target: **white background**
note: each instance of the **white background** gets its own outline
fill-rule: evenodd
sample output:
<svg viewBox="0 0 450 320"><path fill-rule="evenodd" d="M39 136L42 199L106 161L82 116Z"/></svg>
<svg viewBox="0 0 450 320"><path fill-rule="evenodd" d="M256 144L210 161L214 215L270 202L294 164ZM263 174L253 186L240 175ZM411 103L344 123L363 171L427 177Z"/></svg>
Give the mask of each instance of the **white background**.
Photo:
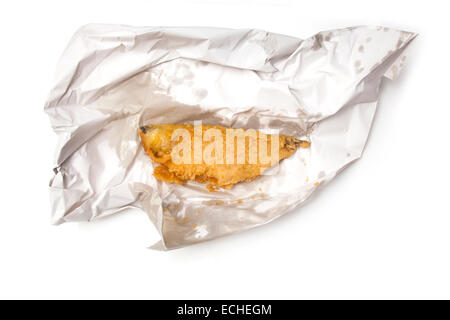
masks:
<svg viewBox="0 0 450 320"><path fill-rule="evenodd" d="M250 299L297 298L450 298L450 208L449 204L450 52L450 21L444 1L278 1L125 1L78 1L2 1L0 5L0 135L1 139L0 176L0 298L245 298ZM92 22L164 26L210 26L240 28L257 28L304 38L323 30L362 24L381 25L421 33L411 46L406 66L396 82L385 80L378 110L364 155L312 198L305 206L263 227L203 244L167 252L146 249L155 239L154 228L144 213L130 212L93 223L51 225L48 188L56 141L42 107L52 85L56 64L71 36L81 25Z"/></svg>

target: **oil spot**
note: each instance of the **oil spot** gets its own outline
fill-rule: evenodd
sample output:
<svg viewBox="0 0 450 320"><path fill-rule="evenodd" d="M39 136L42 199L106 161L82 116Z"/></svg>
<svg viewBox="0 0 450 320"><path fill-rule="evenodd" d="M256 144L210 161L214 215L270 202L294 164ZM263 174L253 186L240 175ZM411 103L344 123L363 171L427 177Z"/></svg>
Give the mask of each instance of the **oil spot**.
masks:
<svg viewBox="0 0 450 320"><path fill-rule="evenodd" d="M392 75L395 80L398 76L398 68L395 64L392 68Z"/></svg>
<svg viewBox="0 0 450 320"><path fill-rule="evenodd" d="M261 186L260 188L259 186L258 191L260 191L261 193L262 189Z"/></svg>
<svg viewBox="0 0 450 320"><path fill-rule="evenodd" d="M314 185L314 186L318 186L319 184L319 182L315 182Z"/></svg>
<svg viewBox="0 0 450 320"><path fill-rule="evenodd" d="M304 166L307 166L307 163L305 162L303 162Z"/></svg>
<svg viewBox="0 0 450 320"><path fill-rule="evenodd" d="M209 63L208 62L199 60L197 60L195 64L195 65L200 67L205 66Z"/></svg>
<svg viewBox="0 0 450 320"><path fill-rule="evenodd" d="M311 48L311 49L315 51L319 50L322 46L323 39L323 35L322 34L318 34L314 36L314 42Z"/></svg>
<svg viewBox="0 0 450 320"><path fill-rule="evenodd" d="M216 202L215 200L215 205L222 205L225 203L223 201L217 200Z"/></svg>
<svg viewBox="0 0 450 320"><path fill-rule="evenodd" d="M242 204L244 202L242 200L238 200L237 202L238 204Z"/></svg>
<svg viewBox="0 0 450 320"><path fill-rule="evenodd" d="M198 224L194 224L193 227L194 229L198 227Z"/></svg>
<svg viewBox="0 0 450 320"><path fill-rule="evenodd" d="M306 177L305 182L306 183L310 182L309 181L309 177Z"/></svg>
<svg viewBox="0 0 450 320"><path fill-rule="evenodd" d="M194 91L194 93L198 99L202 100L203 99L208 95L208 91L204 89L198 89Z"/></svg>
<svg viewBox="0 0 450 320"><path fill-rule="evenodd" d="M263 199L266 197L264 196L266 195L262 194L259 196Z"/></svg>
<svg viewBox="0 0 450 320"><path fill-rule="evenodd" d="M187 64L181 64L177 65L176 70L174 76L169 79L173 84L177 85L184 84L188 84L189 80L192 80L194 77L194 73L192 72Z"/></svg>
<svg viewBox="0 0 450 320"><path fill-rule="evenodd" d="M183 222L188 222L189 220L188 216L187 218L186 216L183 220Z"/></svg>
<svg viewBox="0 0 450 320"><path fill-rule="evenodd" d="M176 212L178 208L178 203L170 203L170 204L163 206L163 212Z"/></svg>
<svg viewBox="0 0 450 320"><path fill-rule="evenodd" d="M360 45L358 51L362 53L364 52L364 46L362 45Z"/></svg>
<svg viewBox="0 0 450 320"><path fill-rule="evenodd" d="M360 67L361 66L361 62L360 60L356 60L354 64L355 70L358 73L360 73L365 69Z"/></svg>

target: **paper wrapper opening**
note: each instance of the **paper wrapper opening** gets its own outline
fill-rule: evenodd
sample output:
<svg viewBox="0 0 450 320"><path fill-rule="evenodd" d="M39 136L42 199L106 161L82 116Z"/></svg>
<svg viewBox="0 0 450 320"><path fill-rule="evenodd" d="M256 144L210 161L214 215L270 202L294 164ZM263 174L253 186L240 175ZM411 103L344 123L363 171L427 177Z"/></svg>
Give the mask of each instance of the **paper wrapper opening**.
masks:
<svg viewBox="0 0 450 320"><path fill-rule="evenodd" d="M112 214L129 207L137 208L147 213L161 235L161 240L154 248L171 249L208 240L264 224L298 206L348 164L361 156L375 113L382 77L395 79L405 64L405 50L417 34L380 27L357 27L321 32L305 40L258 30L237 30L210 28L184 28L134 27L114 25L86 25L75 34L64 53L58 66L56 83L45 105L45 109L59 138L54 169L55 174L50 183L53 222L90 221ZM249 183L239 183L229 190L221 190L211 193L202 185L192 182L182 185L164 183L154 179L152 162L141 147L137 129L146 123L191 123L197 120L207 124L269 131L275 129L281 133L311 141L311 148L301 149L264 175Z"/></svg>

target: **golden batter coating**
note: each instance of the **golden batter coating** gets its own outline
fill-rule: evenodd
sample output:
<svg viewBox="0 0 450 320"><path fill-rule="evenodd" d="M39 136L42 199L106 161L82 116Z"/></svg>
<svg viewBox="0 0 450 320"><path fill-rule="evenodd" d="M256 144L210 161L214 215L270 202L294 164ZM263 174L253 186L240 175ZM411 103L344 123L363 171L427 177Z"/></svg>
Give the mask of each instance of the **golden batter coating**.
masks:
<svg viewBox="0 0 450 320"><path fill-rule="evenodd" d="M228 189L235 184L244 181L248 182L260 176L262 172L275 164L273 160L277 162L290 156L299 148L308 148L311 143L284 135L278 135L278 144L272 140L275 135L266 135L254 130L233 129L220 126L205 125L197 126L189 124L152 124L140 128L139 132L143 148L154 162L160 164L154 171L154 176L158 179L170 183L182 184L189 180L207 184L208 190L215 191L218 187ZM272 157L272 149L276 152L277 148L279 153Z"/></svg>

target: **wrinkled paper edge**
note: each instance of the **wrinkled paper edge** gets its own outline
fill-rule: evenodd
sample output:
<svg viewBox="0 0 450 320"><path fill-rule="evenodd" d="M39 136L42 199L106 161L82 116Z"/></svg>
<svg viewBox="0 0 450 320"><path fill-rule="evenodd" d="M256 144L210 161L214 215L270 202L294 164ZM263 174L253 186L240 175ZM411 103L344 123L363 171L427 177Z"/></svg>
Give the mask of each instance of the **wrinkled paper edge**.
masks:
<svg viewBox="0 0 450 320"><path fill-rule="evenodd" d="M82 45L79 40L90 35L88 33L100 25L89 25L81 28L74 36L60 63L64 65L69 61L73 64L75 61L76 65L72 70L72 74L63 72L58 74L56 81L57 85L53 88L45 105L46 112L52 117L58 117L54 112L57 106L65 99L70 100L72 97L69 91L70 86L76 81L76 76L82 67L77 63L81 60L71 54L67 54L71 46L76 45ZM405 51L413 40L418 36L414 33L409 33L411 36L383 61L373 70L367 76L380 73L388 79L395 80L398 76L405 62L400 60ZM65 153L64 148L72 137L71 135L74 131L67 133L63 128L54 126L54 130L58 135L65 131L66 135L60 136L54 168L55 175L50 182L50 186L54 185L55 179L63 178L57 174L59 166L71 155L70 151ZM242 30L220 29L198 28L186 28L198 35L205 31L212 32L219 31L225 33L252 33L250 32L270 34L264 31L258 30ZM291 37L280 35L274 35L280 37L285 40L287 46L293 46L309 39L315 39L317 42L326 37L327 31L318 33L312 37L302 40ZM266 59L264 62L258 61L248 69L264 72L272 72L277 69L272 63L272 59ZM163 219L153 219L152 220L160 233L162 240L154 245L153 248L163 250L172 249L165 245L162 230ZM226 66L230 66L238 68L242 67L238 62L229 57L228 60L222 63ZM163 32L166 30L176 33L184 28L158 28ZM115 81L115 83L122 81L132 75L126 74L118 77ZM168 58L170 60L158 61L155 65L185 56L181 55ZM203 61L218 63L211 57L206 55ZM114 30L118 26L109 26L101 25L102 28L111 28ZM122 26L123 28L133 30L140 28L137 28ZM343 167L336 170L336 174L347 166L351 162ZM266 224L274 219L271 219L258 225ZM63 219L59 219L56 224L66 221ZM272 57L275 60L281 58L276 55ZM100 88L92 88L93 93ZM58 200L53 199L53 207ZM146 65L145 68L151 68L153 65ZM200 41L208 41L207 37ZM105 92L109 88L99 90ZM83 137L79 140L82 142L86 137ZM129 207L136 207L131 203ZM353 160L359 159L360 155ZM186 57L191 58L188 53ZM328 117L335 115L331 114Z"/></svg>

